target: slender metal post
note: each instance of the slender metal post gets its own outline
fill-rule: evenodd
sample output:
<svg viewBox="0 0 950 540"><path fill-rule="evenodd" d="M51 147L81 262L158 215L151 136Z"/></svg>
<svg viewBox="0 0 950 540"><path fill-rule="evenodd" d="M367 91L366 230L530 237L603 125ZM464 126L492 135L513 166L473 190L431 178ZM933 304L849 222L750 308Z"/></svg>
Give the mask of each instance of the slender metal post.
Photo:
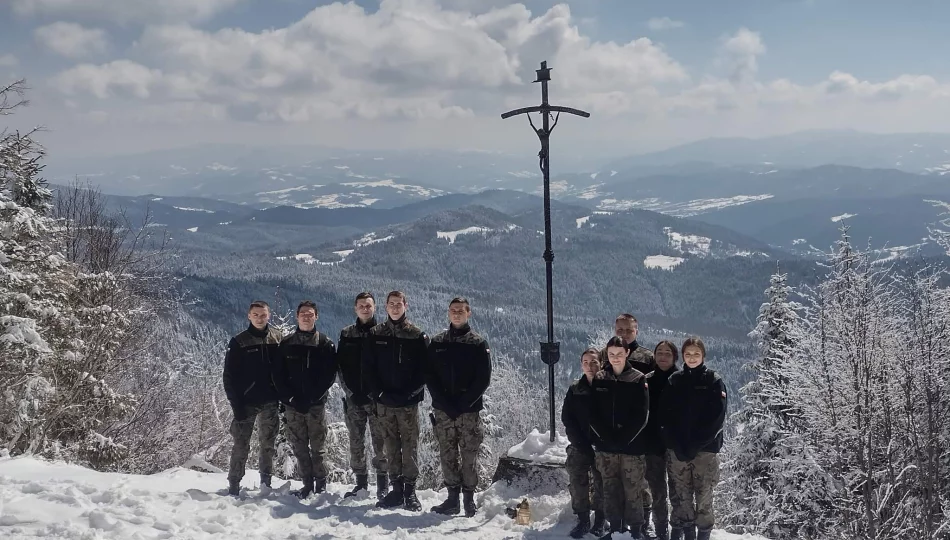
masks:
<svg viewBox="0 0 950 540"><path fill-rule="evenodd" d="M553 287L553 265L554 255L552 245L550 194L550 135L557 123L561 111L589 118L589 113L577 109L550 105L548 98L548 83L551 69L545 60L537 72L537 82L541 82L542 101L540 106L518 109L502 114L502 119L522 114L528 115L529 123L539 138L541 145L539 165L543 176L544 222L545 246L543 256L546 266L547 341L540 344L541 360L548 365L549 399L550 441L554 442L556 438L554 381L554 366L559 360L559 342L554 342ZM536 129L530 116L531 112L540 112L542 116L542 129ZM550 122L552 112L558 113L552 126Z"/></svg>

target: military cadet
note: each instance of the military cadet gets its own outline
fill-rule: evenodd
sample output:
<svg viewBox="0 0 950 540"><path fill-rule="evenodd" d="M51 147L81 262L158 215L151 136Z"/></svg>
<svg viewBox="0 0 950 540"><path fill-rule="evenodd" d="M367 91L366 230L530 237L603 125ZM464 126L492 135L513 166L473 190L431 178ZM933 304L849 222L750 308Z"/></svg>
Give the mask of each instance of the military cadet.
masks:
<svg viewBox="0 0 950 540"><path fill-rule="evenodd" d="M592 382L592 398L591 424L596 465L603 479L607 518L610 525L610 531L604 538L611 538L611 533L624 531L624 520L627 515L630 538L641 539L644 519L641 498L641 491L644 480L644 444L641 434L647 423L649 412L649 392L644 375L632 367L627 360L628 351L623 339L615 335L607 344L608 367L597 374Z"/></svg>
<svg viewBox="0 0 950 540"><path fill-rule="evenodd" d="M636 369L645 375L653 371L655 364L652 352L638 343L638 322L634 314L624 313L617 316L615 320L615 335L622 339L628 352L627 360ZM650 525L650 517L652 505L652 495L645 479L641 492L641 499L643 506L644 523L643 528L644 535L648 533ZM605 370L608 366L606 350L602 350L600 359L602 366ZM632 515L628 515L627 520L632 519Z"/></svg>
<svg viewBox="0 0 950 540"><path fill-rule="evenodd" d="M272 363L275 359L282 336L279 330L268 325L270 313L267 302L258 300L251 303L248 311L249 327L230 340L226 354L223 373L223 386L233 412L233 418L230 428L233 442L228 475L230 495L238 495L250 448L250 438L257 420L260 450L259 465L261 485L270 487L275 451L275 442L279 427L278 406L278 394L273 382Z"/></svg>
<svg viewBox="0 0 950 540"><path fill-rule="evenodd" d="M388 491L388 466L384 448L383 432L376 411L375 403L371 400L368 385L362 369L362 354L371 330L376 324L375 314L376 308L375 299L371 292L361 292L355 298L354 309L357 317L355 323L344 328L341 332L338 344L337 358L339 363L339 373L346 395L343 400L345 419L349 438L350 466L356 478L356 486L343 497L355 497L361 490L368 490L367 462L365 444L367 423L373 448L372 466L376 475L376 491L377 499L382 499Z"/></svg>
<svg viewBox="0 0 950 540"><path fill-rule="evenodd" d="M466 298L456 297L451 300L448 310L449 328L434 336L429 346L429 363L426 372L426 384L432 399L432 412L433 429L439 446L442 471L448 496L445 501L430 510L445 515L454 515L460 512L459 494L463 494L465 515L470 518L476 514L474 495L478 483L477 458L484 434L483 425L479 412L483 407L483 395L490 385L492 367L489 345L483 337L470 328L471 306Z"/></svg>
<svg viewBox="0 0 950 540"><path fill-rule="evenodd" d="M327 427L325 406L329 390L333 383L337 372L336 350L333 341L314 327L319 316L316 304L306 299L298 305L296 313L297 327L293 333L285 337L280 344L278 360L275 364L274 377L281 399L286 404L286 423L289 437L298 465L298 471L303 481L303 488L296 494L301 498L306 498L312 493L321 493L325 490L328 472L324 460L326 449Z"/></svg>
<svg viewBox="0 0 950 540"><path fill-rule="evenodd" d="M376 505L384 509L402 505L406 510L421 511L421 505L415 492L415 485L418 475L418 440L419 436L418 407L424 396L424 374L427 362L428 335L406 319L408 304L406 295L400 291L392 291L387 295L386 304L388 319L372 329L363 353L363 372L370 396L375 402L380 423L383 429L385 449L387 453L391 491Z"/></svg>
<svg viewBox="0 0 950 540"><path fill-rule="evenodd" d="M661 428L668 451L668 471L673 483L671 526L671 539L708 540L715 522L713 493L720 476L718 455L723 443L723 431L727 407L727 392L721 377L705 365L706 350L703 341L695 336L685 340L681 348L684 364L682 371L671 374L661 397Z"/></svg>
<svg viewBox="0 0 950 540"><path fill-rule="evenodd" d="M568 440L566 468L568 472L572 510L577 517L577 523L570 533L571 538L582 538L589 532L597 536L603 535L605 530L604 495L602 477L595 465L595 457L590 429L592 404L592 382L600 368L598 348L589 348L581 354L582 376L570 386L564 398L561 417ZM594 521L592 527L590 519L591 506L594 511ZM593 501L590 495L593 488Z"/></svg>
<svg viewBox="0 0 950 540"><path fill-rule="evenodd" d="M628 313L624 313L617 316L615 323L615 335L622 339L628 352L627 359L633 367L645 375L654 369L655 363L652 352L648 349L640 345L637 340L638 334L638 321L634 315ZM608 365L606 354L606 350L601 350L601 354L600 358L602 367L606 369Z"/></svg>
<svg viewBox="0 0 950 540"><path fill-rule="evenodd" d="M668 383L669 377L679 369L676 365L678 354L677 348L672 342L664 340L658 343L654 350L656 368L646 376L650 397L650 416L644 433L645 451L645 475L652 497L652 511L655 528L655 536L657 540L669 540L669 522L668 487L672 481L667 474L667 465L666 446L662 436L659 411L662 393ZM644 537L648 533L644 530Z"/></svg>

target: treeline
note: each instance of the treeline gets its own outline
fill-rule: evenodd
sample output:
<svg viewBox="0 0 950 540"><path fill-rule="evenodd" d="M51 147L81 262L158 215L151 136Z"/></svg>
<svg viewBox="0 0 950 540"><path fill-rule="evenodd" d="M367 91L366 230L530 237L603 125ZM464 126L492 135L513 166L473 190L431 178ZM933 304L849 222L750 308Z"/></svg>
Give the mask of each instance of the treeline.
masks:
<svg viewBox="0 0 950 540"><path fill-rule="evenodd" d="M867 253L853 247L845 228L836 250L829 254L820 282L791 289L784 273L774 275L754 333L761 345L761 359L752 365L757 377L741 390L745 407L732 419L738 432L729 445L718 501L727 526L738 531L760 533L772 538L950 539L950 289L946 288L947 268L914 261L890 266L874 262Z"/></svg>

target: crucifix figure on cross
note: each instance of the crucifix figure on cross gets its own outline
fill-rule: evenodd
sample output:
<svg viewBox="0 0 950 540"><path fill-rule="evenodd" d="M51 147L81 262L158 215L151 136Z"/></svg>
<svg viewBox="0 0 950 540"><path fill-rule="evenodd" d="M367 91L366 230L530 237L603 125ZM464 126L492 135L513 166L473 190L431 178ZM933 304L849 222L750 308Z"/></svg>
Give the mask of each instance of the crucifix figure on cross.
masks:
<svg viewBox="0 0 950 540"><path fill-rule="evenodd" d="M541 359L548 366L549 386L550 440L554 442L556 437L555 422L554 366L559 360L559 343L554 341L553 312L553 254L551 234L550 201L550 165L549 146L550 136L557 124L561 112L577 115L585 118L590 117L590 113L569 107L550 105L548 101L548 83L551 79L547 61L542 61L540 69L536 70L537 78L534 82L541 82L542 98L541 105L516 109L502 114L502 119L523 114L527 115L529 123L541 142L541 149L539 153L539 166L543 175L544 220L545 230L545 250L543 256L546 263L547 327L547 342L541 342ZM542 127L537 129L529 113L538 112L542 114ZM551 123L552 112L557 113L553 118L553 124Z"/></svg>

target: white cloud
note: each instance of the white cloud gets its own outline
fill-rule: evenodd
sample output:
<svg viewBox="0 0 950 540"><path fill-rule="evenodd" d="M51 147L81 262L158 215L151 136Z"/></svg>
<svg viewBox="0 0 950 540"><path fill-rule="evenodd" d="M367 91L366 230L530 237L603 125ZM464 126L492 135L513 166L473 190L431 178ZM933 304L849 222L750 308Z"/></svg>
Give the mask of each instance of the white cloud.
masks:
<svg viewBox="0 0 950 540"><path fill-rule="evenodd" d="M534 18L523 5L511 5L476 16L440 8L434 0L383 0L377 12L367 12L355 3L323 5L286 28L253 32L237 29L208 32L185 25L149 25L134 51L139 61L123 60L100 66L82 65L61 74L56 81L67 94L88 93L100 98L123 95L164 100L198 100L227 106L233 115L244 119L298 122L332 118L380 118L439 119L470 116L499 108L505 101L520 102L537 92L527 84L541 60L550 60L558 81L559 98L600 111L646 106L632 97L654 94L653 85L688 80L682 67L645 37L628 43L596 42L580 33L567 5L559 5Z"/></svg>
<svg viewBox="0 0 950 540"><path fill-rule="evenodd" d="M123 96L128 96L143 99L150 97L151 93L150 88L163 78L161 72L127 60L117 60L104 65L82 64L66 71L57 76L53 82L62 92L68 95L87 93L101 99Z"/></svg>
<svg viewBox="0 0 950 540"><path fill-rule="evenodd" d="M720 51L720 64L727 69L729 79L735 83L743 83L751 81L756 77L758 69L757 58L766 53L766 48L759 33L742 27L734 35L724 39Z"/></svg>
<svg viewBox="0 0 950 540"><path fill-rule="evenodd" d="M674 20L665 16L663 17L655 17L648 20L647 25L650 30L659 31L681 28L686 25L682 21Z"/></svg>
<svg viewBox="0 0 950 540"><path fill-rule="evenodd" d="M19 63L17 57L12 54L6 54L0 55L0 67L16 67Z"/></svg>
<svg viewBox="0 0 950 540"><path fill-rule="evenodd" d="M79 111L96 110L101 131L113 133L116 146L181 143L185 140L260 140L386 147L445 146L517 149L534 146L536 139L497 115L506 110L538 103L539 87L532 83L539 62L546 59L552 68L551 102L591 111L591 119L566 121L556 143L577 153L646 151L689 140L711 136L760 136L805 129L848 128L875 131L945 131L940 119L950 115L950 83L924 74L906 74L883 80L863 80L841 68L818 82L806 84L784 78L763 80L759 67L768 49L762 35L744 27L713 44L711 70L690 73L660 45L643 36L624 42L595 40L565 4L532 14L523 4L505 5L476 13L445 8L446 0L382 0L378 11L369 11L353 2L320 6L288 26L260 31L231 28L208 32L183 22L149 24L124 57L103 64L83 63L53 77L52 88L76 104L64 114L82 131L89 124L80 120Z"/></svg>
<svg viewBox="0 0 950 540"><path fill-rule="evenodd" d="M78 24L69 22L58 22L39 27L34 30L34 39L40 44L52 52L68 58L80 58L105 52L108 46L107 36L103 30L95 28L88 29Z"/></svg>
<svg viewBox="0 0 950 540"><path fill-rule="evenodd" d="M120 23L155 21L196 21L205 20L246 0L11 0L14 13L25 16L43 15L62 16L74 16Z"/></svg>

